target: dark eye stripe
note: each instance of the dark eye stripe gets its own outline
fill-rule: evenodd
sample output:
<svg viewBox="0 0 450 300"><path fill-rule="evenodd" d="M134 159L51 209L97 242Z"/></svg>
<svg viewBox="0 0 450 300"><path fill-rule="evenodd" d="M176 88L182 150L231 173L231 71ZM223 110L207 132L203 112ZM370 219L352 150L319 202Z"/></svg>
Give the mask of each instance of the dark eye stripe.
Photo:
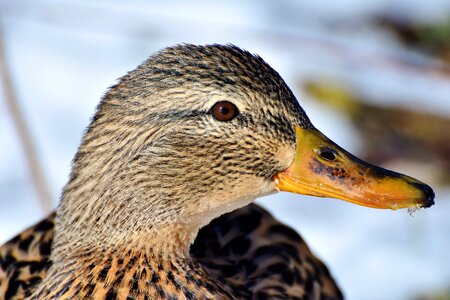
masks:
<svg viewBox="0 0 450 300"><path fill-rule="evenodd" d="M148 115L146 117L147 120L151 119L152 121L153 119L160 120L173 120L186 119L198 117L206 114L207 112L206 111L196 110L168 110L170 111L166 111Z"/></svg>
<svg viewBox="0 0 450 300"><path fill-rule="evenodd" d="M261 118L255 119L252 115L248 114L240 114L237 119L240 126L247 127L254 127L252 128L262 127L265 133L282 140L287 142L296 143L295 129L294 128L291 121L283 115L279 115L269 116L266 118Z"/></svg>

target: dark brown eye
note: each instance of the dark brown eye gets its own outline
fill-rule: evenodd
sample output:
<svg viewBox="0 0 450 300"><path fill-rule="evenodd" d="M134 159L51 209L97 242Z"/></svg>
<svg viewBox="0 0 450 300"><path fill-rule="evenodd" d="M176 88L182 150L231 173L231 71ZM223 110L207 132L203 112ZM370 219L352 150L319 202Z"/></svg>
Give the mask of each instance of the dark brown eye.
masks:
<svg viewBox="0 0 450 300"><path fill-rule="evenodd" d="M212 113L215 118L220 121L229 121L231 120L238 115L239 112L237 107L232 103L227 101L222 101L215 103L213 107L212 108Z"/></svg>

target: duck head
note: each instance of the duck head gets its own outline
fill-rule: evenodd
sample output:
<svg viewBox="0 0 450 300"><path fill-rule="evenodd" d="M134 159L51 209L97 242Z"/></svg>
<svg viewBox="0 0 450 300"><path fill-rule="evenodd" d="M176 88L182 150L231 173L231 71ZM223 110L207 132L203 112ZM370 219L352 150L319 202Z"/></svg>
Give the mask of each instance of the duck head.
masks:
<svg viewBox="0 0 450 300"><path fill-rule="evenodd" d="M315 128L280 75L259 57L233 46L212 45L208 46L182 45L165 49L151 57L136 69L123 77L104 96L82 142L74 161L70 179L65 188L58 211L55 253L61 248L74 249L80 246L90 247L94 245L152 248L180 247L186 250L195 237L199 229L218 216L247 204L258 197L279 191L337 198L362 205L379 208L430 207L433 203L433 193L430 187L410 177L373 166L356 158L327 138Z"/></svg>

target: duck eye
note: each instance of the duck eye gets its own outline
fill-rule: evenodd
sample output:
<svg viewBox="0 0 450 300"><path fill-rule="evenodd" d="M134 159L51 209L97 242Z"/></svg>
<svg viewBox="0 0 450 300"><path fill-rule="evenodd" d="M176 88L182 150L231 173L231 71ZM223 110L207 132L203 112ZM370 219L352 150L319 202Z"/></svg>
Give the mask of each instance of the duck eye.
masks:
<svg viewBox="0 0 450 300"><path fill-rule="evenodd" d="M334 150L327 147L325 148L323 148L318 151L319 156L324 159L328 161L334 161L336 158L336 154Z"/></svg>
<svg viewBox="0 0 450 300"><path fill-rule="evenodd" d="M215 103L213 107L212 108L212 113L215 118L220 121L229 121L231 120L238 115L239 112L237 107L232 103L228 101L222 101Z"/></svg>

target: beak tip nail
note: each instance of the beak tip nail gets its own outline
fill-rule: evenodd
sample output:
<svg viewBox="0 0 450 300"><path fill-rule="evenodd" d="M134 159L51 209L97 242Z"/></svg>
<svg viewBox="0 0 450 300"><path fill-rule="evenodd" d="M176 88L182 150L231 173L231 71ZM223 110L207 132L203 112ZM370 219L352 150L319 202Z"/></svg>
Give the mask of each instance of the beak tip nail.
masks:
<svg viewBox="0 0 450 300"><path fill-rule="evenodd" d="M429 188L427 192L425 192L425 203L424 207L427 208L428 208L435 204L434 200L435 196L434 192L431 188L427 187Z"/></svg>
<svg viewBox="0 0 450 300"><path fill-rule="evenodd" d="M434 197L435 199L435 194L432 188L429 186L423 183L413 183L413 185L417 188L421 190L424 196L424 201L423 206L424 208L428 208L434 205L435 204Z"/></svg>

